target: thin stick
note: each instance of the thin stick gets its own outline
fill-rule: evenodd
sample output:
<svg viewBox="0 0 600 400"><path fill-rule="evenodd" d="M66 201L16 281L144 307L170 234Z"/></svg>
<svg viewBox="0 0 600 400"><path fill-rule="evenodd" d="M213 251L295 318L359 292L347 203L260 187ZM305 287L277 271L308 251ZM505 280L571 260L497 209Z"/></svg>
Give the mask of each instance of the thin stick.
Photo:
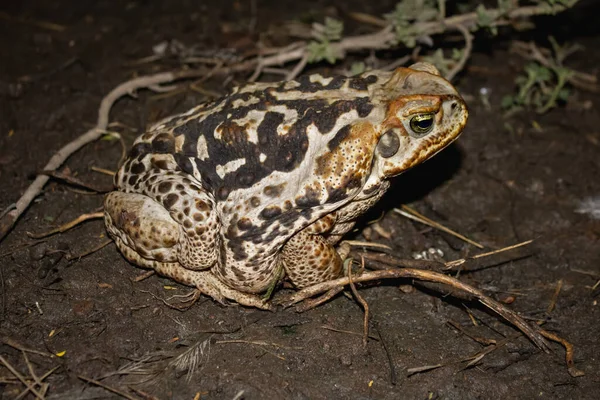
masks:
<svg viewBox="0 0 600 400"><path fill-rule="evenodd" d="M395 366L391 355L385 340L379 329L379 326L376 320L373 321L374 328L378 335L387 359L390 370L390 381L392 385L396 385L397 381L397 375Z"/></svg>
<svg viewBox="0 0 600 400"><path fill-rule="evenodd" d="M446 270L454 268L463 264L470 259L476 259L485 257L504 252L517 248L527 245L533 242L535 240L531 239L520 243L492 251L475 255L467 258L459 259L455 260L445 263L446 267Z"/></svg>
<svg viewBox="0 0 600 400"><path fill-rule="evenodd" d="M367 347L367 342L369 331L369 308L368 304L364 299L358 292L352 278L352 269L351 267L353 259L349 258L346 266L348 272L347 277L348 277L349 285L353 294L356 299L361 305L364 311L363 324L363 338L362 336L363 347ZM364 271L364 258L362 263Z"/></svg>
<svg viewBox="0 0 600 400"><path fill-rule="evenodd" d="M90 169L95 172L101 173L109 176L113 176L117 173L114 171L98 167L92 166Z"/></svg>
<svg viewBox="0 0 600 400"><path fill-rule="evenodd" d="M36 350L26 348L22 346L14 340L8 337L2 337L1 340L3 343L13 348L21 351L39 355L46 357L52 358L56 357L53 354Z"/></svg>
<svg viewBox="0 0 600 400"><path fill-rule="evenodd" d="M67 261L78 259L78 260L94 253L100 250L108 245L113 242L112 239L107 239L107 240L103 242L91 249L79 254L75 255L71 255L69 254L65 257Z"/></svg>
<svg viewBox="0 0 600 400"><path fill-rule="evenodd" d="M563 285L563 279L559 279L556 286L553 296L547 308L546 313L549 314L553 311L556 305L557 300Z"/></svg>
<svg viewBox="0 0 600 400"><path fill-rule="evenodd" d="M36 384L40 387L42 396L45 396L49 386L48 384L43 382L43 379L39 378L35 372L32 365L29 360L27 356L26 352L22 351L23 356L25 361L28 368L29 373ZM27 393L29 391L29 387L23 392Z"/></svg>
<svg viewBox="0 0 600 400"><path fill-rule="evenodd" d="M97 219L105 217L103 212L96 212L92 213L83 214L76 218L56 228L46 232L37 234L29 233L28 231L28 236L33 239L39 239L47 237L55 234L64 232L86 221L93 219Z"/></svg>
<svg viewBox="0 0 600 400"><path fill-rule="evenodd" d="M363 333L339 329L331 326L324 325L320 328L334 332L352 335L359 336L363 337ZM369 334L369 338L379 342L380 338L371 334Z"/></svg>
<svg viewBox="0 0 600 400"><path fill-rule="evenodd" d="M586 375L583 371L578 369L574 364L573 355L574 357L574 349L572 344L552 333L542 329L540 329L540 334L548 339L561 344L565 349L565 359L568 369L569 374L573 377L580 377Z"/></svg>
<svg viewBox="0 0 600 400"><path fill-rule="evenodd" d="M92 384L100 387L106 390L114 393L129 400L139 400L134 397L122 391L109 386L104 384L103 383L93 379L80 375L78 375L78 378Z"/></svg>
<svg viewBox="0 0 600 400"><path fill-rule="evenodd" d="M53 368L41 376L39 379L42 381L44 380L53 373L60 367L58 366ZM19 400L29 393L29 388L27 388L19 394L14 400Z"/></svg>
<svg viewBox="0 0 600 400"><path fill-rule="evenodd" d="M297 306L295 309L298 313L302 313L312 309L328 301L334 297L338 294L343 291L344 287L340 286L338 287L332 288L319 297L315 299L308 300Z"/></svg>
<svg viewBox="0 0 600 400"><path fill-rule="evenodd" d="M290 73L286 76L286 80L292 80L296 78L301 72L305 67L308 61L309 57L309 55L307 51L306 53L301 59Z"/></svg>
<svg viewBox="0 0 600 400"><path fill-rule="evenodd" d="M71 175L55 170L44 170L38 174L43 174L56 179L61 180L69 184L80 187L92 192L99 193L105 193L112 190L112 186L110 187L97 187L93 185L86 183L75 177Z"/></svg>
<svg viewBox="0 0 600 400"><path fill-rule="evenodd" d="M229 344L233 343L244 344L249 344L259 346L271 346L277 348L289 349L302 350L304 347L293 347L281 345L275 343L263 341L261 340L257 341L253 341L238 339L234 339L230 340L221 340L215 341L215 344Z"/></svg>
<svg viewBox="0 0 600 400"><path fill-rule="evenodd" d="M460 31L463 35L465 41L465 45L461 59L454 66L451 71L449 71L446 77L447 80L452 81L455 77L464 67L471 54L473 46L472 44L473 38L470 32L464 26L459 24L460 25L455 25L455 28Z"/></svg>
<svg viewBox="0 0 600 400"><path fill-rule="evenodd" d="M443 231L460 239L483 250L484 246L444 226L435 221L432 220L419 213L415 210L408 206L402 205L402 210L397 209L393 209L393 211L410 219L412 219L437 229Z"/></svg>
<svg viewBox="0 0 600 400"><path fill-rule="evenodd" d="M27 389L31 391L37 398L41 399L45 398L44 397L41 393L37 391L33 385L28 383L26 379L17 371L12 366L4 357L0 355L0 362L2 362L9 371L27 387Z"/></svg>

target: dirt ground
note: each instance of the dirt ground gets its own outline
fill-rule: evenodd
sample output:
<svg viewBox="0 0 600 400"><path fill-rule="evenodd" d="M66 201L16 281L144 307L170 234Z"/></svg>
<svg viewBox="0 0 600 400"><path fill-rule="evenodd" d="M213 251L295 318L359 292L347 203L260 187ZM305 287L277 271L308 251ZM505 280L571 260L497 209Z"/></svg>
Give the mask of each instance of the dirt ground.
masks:
<svg viewBox="0 0 600 400"><path fill-rule="evenodd" d="M552 344L552 355L541 351L523 337L513 338L471 367L462 361L485 347L450 325L459 324L468 335L500 341L518 332L478 305L423 286L407 291L408 280L366 285L360 291L371 308L371 337L365 349L361 341L363 310L355 300L342 295L310 312L296 313L293 309L266 312L233 305L226 307L204 298L184 312L167 307L161 300L186 294L190 289L157 276L134 282L144 271L127 263L112 244L84 258L67 262L62 254L82 254L107 239L99 219L33 246L26 232L42 232L101 206L102 196L85 194L52 181L0 246L1 286L0 355L25 376L30 376L24 356L14 345L61 356L52 357L26 352L32 367L38 376L57 368L47 379L49 399L94 399L120 397L78 377L97 379L136 398L181 399L283 398L298 399L385 399L598 398L600 394L600 307L594 286L600 277L600 220L576 211L587 198L600 198L600 118L597 94L576 90L568 104L545 115L523 112L505 120L500 110L501 96L510 93L524 60L507 52L507 36L480 42L467 70L459 77L458 86L470 105L470 123L458 142L427 163L394 180L393 189L365 221L373 220L387 212L378 225L392 236L387 240L370 227L368 239L393 246L395 255L405 258L432 247L441 249L447 261L475 253L475 248L390 211L403 203L493 249L535 238L533 245L475 263L460 277L530 319L547 321L544 327L574 343L576 364L587 375L573 379L565 368L563 347ZM126 1L4 2L0 9L0 211L14 203L55 151L93 125L100 100L112 87L136 75L178 67L163 63L131 64L151 54L153 45L171 39L208 49L235 47L240 51L250 50L262 33L278 31L285 21L321 19L323 14L358 11L379 15L393 8L394 1L364 2L318 1L307 10L305 2L257 2L255 21L246 2ZM172 113L184 110L206 99L203 94L189 90L162 99L147 91L120 101L111 113L128 145L147 124ZM545 23L546 29L532 34L542 39L549 33L586 47L567 61L573 69L597 75L600 56L598 24L593 19L600 9L589 4ZM115 170L122 151L118 141L97 141L71 157L65 166L82 181L109 188L112 178L92 171L91 166ZM1 366L2 398L13 399L24 388ZM190 375L174 364L185 356L195 359L199 368ZM223 94L222 77L205 82L205 89ZM446 366L410 375L407 369L438 364ZM562 285L553 311L546 312L561 279ZM67 27L62 32L39 24L39 20ZM483 87L489 92L489 106L480 97ZM349 32L365 30L350 22ZM233 82L242 82L248 75L236 75ZM352 238L365 240L359 231Z"/></svg>

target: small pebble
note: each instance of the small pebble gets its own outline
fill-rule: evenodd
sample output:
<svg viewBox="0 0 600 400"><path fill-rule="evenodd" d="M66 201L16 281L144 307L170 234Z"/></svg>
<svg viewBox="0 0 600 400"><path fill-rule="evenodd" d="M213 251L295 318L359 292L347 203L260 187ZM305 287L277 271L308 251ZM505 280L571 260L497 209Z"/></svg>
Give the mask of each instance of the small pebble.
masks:
<svg viewBox="0 0 600 400"><path fill-rule="evenodd" d="M339 358L340 363L344 366L348 366L352 365L352 359L350 355L346 354L342 355Z"/></svg>

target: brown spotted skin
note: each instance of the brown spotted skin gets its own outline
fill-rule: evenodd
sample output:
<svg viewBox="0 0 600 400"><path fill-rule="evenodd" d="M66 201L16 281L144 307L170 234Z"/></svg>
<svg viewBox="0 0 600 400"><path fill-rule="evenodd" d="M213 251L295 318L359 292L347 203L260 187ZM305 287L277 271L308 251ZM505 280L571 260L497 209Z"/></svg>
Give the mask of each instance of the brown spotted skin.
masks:
<svg viewBox="0 0 600 400"><path fill-rule="evenodd" d="M137 139L115 178L117 189L105 198L106 228L129 261L198 288L217 300L230 299L246 305L267 307L251 294L266 291L282 267L293 284L302 288L340 275L342 261L333 246L352 228L356 219L373 205L389 187L388 179L431 157L459 135L467 120L466 106L454 88L429 64L420 63L391 72L372 71L353 78L312 75L286 82L252 84L234 89L229 95L158 123ZM412 117L422 114L433 115L434 125L428 134L415 134L410 123Z"/></svg>

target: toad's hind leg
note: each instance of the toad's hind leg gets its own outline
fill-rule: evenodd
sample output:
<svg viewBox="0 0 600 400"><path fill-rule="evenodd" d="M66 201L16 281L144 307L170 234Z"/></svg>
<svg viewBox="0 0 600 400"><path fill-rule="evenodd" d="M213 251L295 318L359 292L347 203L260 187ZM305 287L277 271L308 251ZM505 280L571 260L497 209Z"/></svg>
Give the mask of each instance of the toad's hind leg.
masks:
<svg viewBox="0 0 600 400"><path fill-rule="evenodd" d="M216 262L216 253L205 251L182 251L186 246L190 246L187 230L173 219L170 212L147 196L133 193L113 192L105 198L105 221L108 232L126 259L139 266L155 270L158 274L168 277L180 283L195 287L203 293L222 303L227 299L233 300L240 304L265 309L270 309L259 297L243 293L230 288L223 283L209 270ZM199 254L193 258L189 254ZM194 269L207 269L206 271L199 271Z"/></svg>
<svg viewBox="0 0 600 400"><path fill-rule="evenodd" d="M283 248L281 255L281 261L288 277L297 288L303 288L329 280L337 278L341 275L342 269L342 259L334 247L322 234L329 231L335 222L335 216L331 214L322 218L290 238Z"/></svg>
<svg viewBox="0 0 600 400"><path fill-rule="evenodd" d="M117 246L125 257L131 262L137 265L155 270L158 274L172 279L180 283L197 288L202 294L206 295L223 304L225 303L225 299L232 300L241 305L267 310L271 310L271 305L258 296L245 293L238 291L227 286L222 282L210 271L195 271L184 268L177 262L164 262L142 258L138 253L128 246L117 236L114 238Z"/></svg>
<svg viewBox="0 0 600 400"><path fill-rule="evenodd" d="M198 270L211 268L217 261L218 228L215 219L214 211L208 206L208 201L199 195L184 199L178 197L172 200L167 196L161 204L144 194L117 192L111 192L106 196L104 204L106 226L112 237L120 237L124 244L130 247L145 258L161 261L177 262L189 269Z"/></svg>

